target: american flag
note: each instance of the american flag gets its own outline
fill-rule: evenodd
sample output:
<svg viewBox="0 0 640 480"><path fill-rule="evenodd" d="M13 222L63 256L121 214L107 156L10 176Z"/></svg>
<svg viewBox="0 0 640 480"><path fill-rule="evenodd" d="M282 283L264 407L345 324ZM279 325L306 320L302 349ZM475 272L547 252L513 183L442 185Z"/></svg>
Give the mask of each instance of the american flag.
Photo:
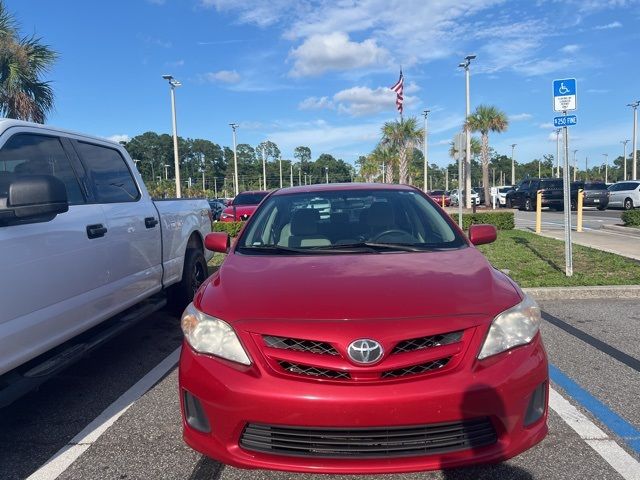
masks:
<svg viewBox="0 0 640 480"><path fill-rule="evenodd" d="M403 83L404 81L402 71L401 69L399 79L395 85L389 88L396 93L396 106L401 116L403 112Z"/></svg>

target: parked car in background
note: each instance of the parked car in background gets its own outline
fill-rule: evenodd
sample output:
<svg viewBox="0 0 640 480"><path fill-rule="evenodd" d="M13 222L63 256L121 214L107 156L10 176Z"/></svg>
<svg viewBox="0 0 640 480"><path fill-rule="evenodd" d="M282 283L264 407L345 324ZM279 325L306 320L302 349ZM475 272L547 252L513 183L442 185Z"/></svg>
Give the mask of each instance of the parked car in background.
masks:
<svg viewBox="0 0 640 480"><path fill-rule="evenodd" d="M478 186L473 188L473 191L477 193L478 195L478 204L486 204L485 202L485 198L484 189L482 186Z"/></svg>
<svg viewBox="0 0 640 480"><path fill-rule="evenodd" d="M496 203L497 203L499 207L505 207L506 205L506 196L509 191L514 190L515 187L511 185L502 185L504 186L500 186L496 187L497 195Z"/></svg>
<svg viewBox="0 0 640 480"><path fill-rule="evenodd" d="M450 192L451 205L457 206L458 205L458 201L459 193L458 189L455 189ZM479 195L473 188L471 191L471 200L473 205L479 205L479 199L480 201ZM465 192L463 189L462 194L463 198L465 196Z"/></svg>
<svg viewBox="0 0 640 480"><path fill-rule="evenodd" d="M434 200L438 205L443 206L443 197L444 199L444 206L451 206L451 198L449 194L444 190L433 190L428 192L427 191L428 196Z"/></svg>
<svg viewBox="0 0 640 480"><path fill-rule="evenodd" d="M628 181L623 181L615 183L609 187L609 191L610 195L609 200L609 207L623 208L627 210L640 207L640 180L632 180Z"/></svg>
<svg viewBox="0 0 640 480"><path fill-rule="evenodd" d="M0 407L8 404L136 321L163 307L169 301L176 310L182 310L208 275L206 260L212 256L204 250L204 236L211 231L211 212L207 201L188 199L153 201L125 148L118 143L38 124L2 119L0 123L0 312Z"/></svg>
<svg viewBox="0 0 640 480"><path fill-rule="evenodd" d="M564 205L563 182L561 179L549 178L529 178L520 182L516 188L506 194L506 206L509 208L518 208L521 210L531 211L536 209L537 195L538 190L542 190L542 207L548 207L553 209L562 210Z"/></svg>
<svg viewBox="0 0 640 480"><path fill-rule="evenodd" d="M245 221L251 216L256 209L259 203L270 193L266 191L247 191L241 193L235 197L227 207L223 211L220 217L220 221L224 222Z"/></svg>
<svg viewBox="0 0 640 480"><path fill-rule="evenodd" d="M583 207L597 207L598 210L605 210L609 202L610 193L605 183L596 181L593 182L577 181L571 183L571 209L576 211L578 202L578 192L581 188L584 194L583 197Z"/></svg>
<svg viewBox="0 0 640 480"><path fill-rule="evenodd" d="M222 200L216 199L209 199L208 202L210 206L212 212L213 220L217 221L220 220L220 217L222 213L226 206L224 202Z"/></svg>
<svg viewBox="0 0 640 480"><path fill-rule="evenodd" d="M317 473L387 473L439 469L506 460L537 444L547 435L548 364L539 329L541 318L540 308L507 275L492 267L475 246L496 240L495 226L471 225L468 239L455 223L419 190L405 185L371 184L319 185L281 189L266 197L232 246L227 233L211 233L206 240L208 248L228 254L221 268L204 284L181 318L184 339L179 366L179 392L184 440L190 447L222 463L238 467ZM342 213L323 220L312 204L319 201L341 207Z"/></svg>

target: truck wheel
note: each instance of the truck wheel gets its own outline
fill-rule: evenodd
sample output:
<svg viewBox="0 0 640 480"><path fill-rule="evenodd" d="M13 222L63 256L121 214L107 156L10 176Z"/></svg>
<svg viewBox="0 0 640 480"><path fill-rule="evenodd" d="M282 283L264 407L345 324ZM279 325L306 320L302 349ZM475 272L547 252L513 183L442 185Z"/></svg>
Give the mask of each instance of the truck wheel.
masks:
<svg viewBox="0 0 640 480"><path fill-rule="evenodd" d="M533 210L532 205L531 199L527 198L525 201L524 209L527 211L531 211Z"/></svg>
<svg viewBox="0 0 640 480"><path fill-rule="evenodd" d="M626 210L630 210L634 208L633 202L631 198L626 198L624 202L624 209Z"/></svg>
<svg viewBox="0 0 640 480"><path fill-rule="evenodd" d="M572 199L571 200L571 209L572 211L576 211L577 209L577 204L576 200Z"/></svg>
<svg viewBox="0 0 640 480"><path fill-rule="evenodd" d="M505 203L506 208L510 208L509 209L513 208L512 201L511 199L507 199L506 198Z"/></svg>
<svg viewBox="0 0 640 480"><path fill-rule="evenodd" d="M596 208L600 211L604 211L606 208L606 206L601 206L603 205L599 206Z"/></svg>
<svg viewBox="0 0 640 480"><path fill-rule="evenodd" d="M200 286L208 276L207 264L203 254L199 249L187 249L184 262L182 280L169 288L169 306L171 310L181 313L188 303L192 301L196 292Z"/></svg>

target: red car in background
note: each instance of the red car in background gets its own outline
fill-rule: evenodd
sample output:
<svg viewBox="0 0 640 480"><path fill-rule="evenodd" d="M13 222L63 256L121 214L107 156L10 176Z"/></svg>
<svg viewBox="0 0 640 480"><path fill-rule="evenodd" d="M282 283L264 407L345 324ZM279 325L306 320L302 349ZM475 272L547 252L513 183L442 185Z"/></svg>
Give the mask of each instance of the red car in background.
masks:
<svg viewBox="0 0 640 480"><path fill-rule="evenodd" d="M548 362L539 331L541 309L506 275L493 267L474 246L495 241L497 233L492 225L472 225L467 238L454 222L422 192L410 186L385 184L326 184L279 189L262 202L232 246L226 233L210 233L204 241L208 249L228 254L219 269L203 284L181 318L184 339L179 368L179 389L185 442L197 451L231 466L314 473L372 474L440 469L506 460L532 447L547 435ZM326 217L314 206L320 202L328 207Z"/></svg>
<svg viewBox="0 0 640 480"><path fill-rule="evenodd" d="M434 190L427 192L428 196L434 200L438 205L443 206L443 196L444 198L444 206L451 206L451 199L447 192L443 190Z"/></svg>
<svg viewBox="0 0 640 480"><path fill-rule="evenodd" d="M225 222L246 221L254 212L259 204L269 192L266 191L245 191L236 196L223 211L220 216L220 221Z"/></svg>

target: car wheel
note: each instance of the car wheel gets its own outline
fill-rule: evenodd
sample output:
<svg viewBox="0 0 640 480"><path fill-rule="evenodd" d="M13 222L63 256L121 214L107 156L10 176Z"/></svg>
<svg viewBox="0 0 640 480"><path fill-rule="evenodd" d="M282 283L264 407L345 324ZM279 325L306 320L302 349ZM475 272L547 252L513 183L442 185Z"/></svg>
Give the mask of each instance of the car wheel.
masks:
<svg viewBox="0 0 640 480"><path fill-rule="evenodd" d="M506 208L510 208L509 209L513 208L512 204L512 200L510 199L506 199L505 204Z"/></svg>
<svg viewBox="0 0 640 480"><path fill-rule="evenodd" d="M576 209L577 211L577 204L576 200L572 199L571 202L571 210L575 211Z"/></svg>
<svg viewBox="0 0 640 480"><path fill-rule="evenodd" d="M525 201L524 209L527 211L532 211L533 209L531 199L527 198Z"/></svg>
<svg viewBox="0 0 640 480"><path fill-rule="evenodd" d="M624 209L626 210L630 210L634 208L633 202L631 198L626 198L624 202Z"/></svg>
<svg viewBox="0 0 640 480"><path fill-rule="evenodd" d="M600 211L604 211L606 208L606 206L599 206L596 208Z"/></svg>
<svg viewBox="0 0 640 480"><path fill-rule="evenodd" d="M208 276L208 271L206 261L203 254L200 250L191 248L186 251L182 278L180 282L170 287L169 292L169 307L176 312L180 312L193 300L195 293Z"/></svg>

